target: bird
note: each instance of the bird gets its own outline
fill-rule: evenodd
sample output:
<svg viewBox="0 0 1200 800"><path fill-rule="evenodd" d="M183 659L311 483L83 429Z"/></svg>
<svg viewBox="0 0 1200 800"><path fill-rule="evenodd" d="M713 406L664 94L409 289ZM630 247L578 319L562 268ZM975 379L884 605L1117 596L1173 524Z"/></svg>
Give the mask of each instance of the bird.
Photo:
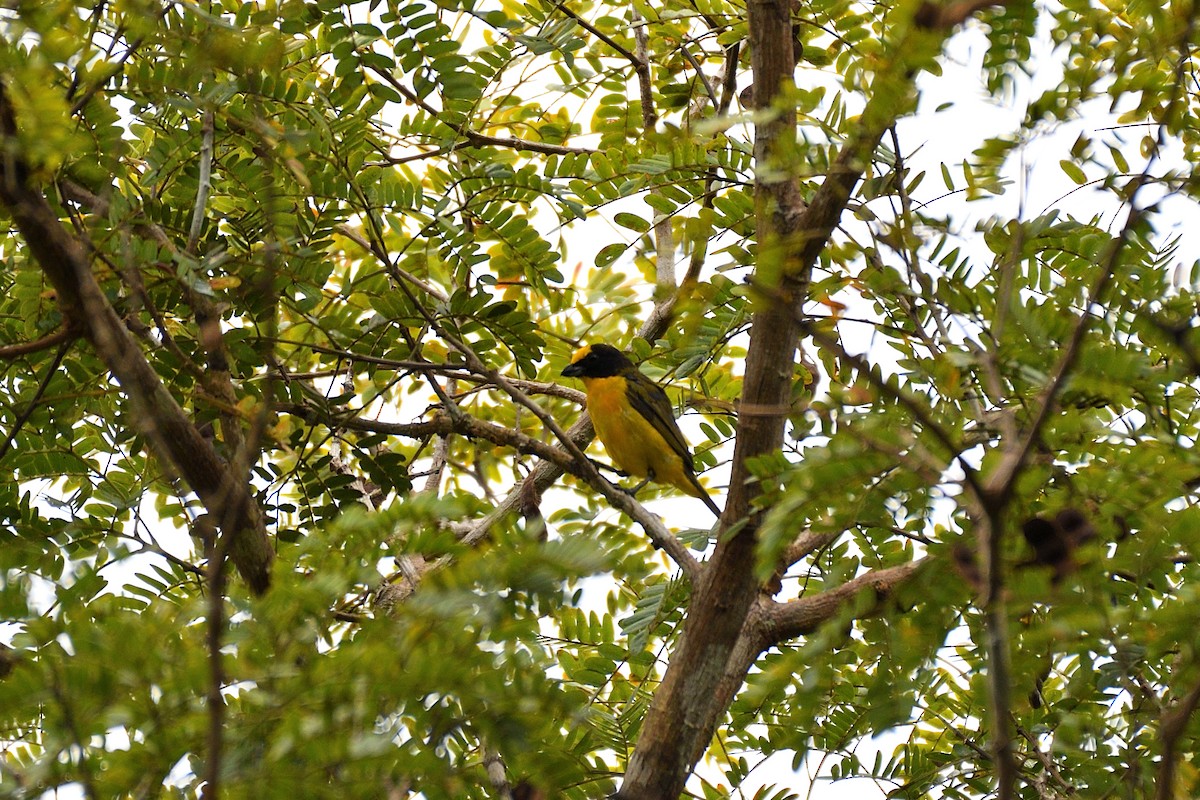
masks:
<svg viewBox="0 0 1200 800"><path fill-rule="evenodd" d="M565 377L581 378L585 386L588 408L594 429L610 457L623 472L674 487L703 501L718 518L722 513L696 477L693 460L688 445L673 416L671 403L663 389L638 369L623 352L608 344L594 343L579 348L561 374Z"/></svg>

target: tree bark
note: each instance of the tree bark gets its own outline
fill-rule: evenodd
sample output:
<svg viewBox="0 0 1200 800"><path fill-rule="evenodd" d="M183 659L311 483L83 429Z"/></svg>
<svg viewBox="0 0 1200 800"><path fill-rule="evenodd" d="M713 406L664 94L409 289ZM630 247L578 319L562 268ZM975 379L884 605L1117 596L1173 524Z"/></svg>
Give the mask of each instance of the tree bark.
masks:
<svg viewBox="0 0 1200 800"><path fill-rule="evenodd" d="M747 466L755 457L777 451L782 445L810 275L885 132L907 106L915 73L934 60L945 36L962 19L957 15L925 19L917 8L911 26L897 21L890 62L879 67L862 115L807 206L799 187L796 118L789 94L795 65L790 0L749 0L748 11L754 106L760 116L754 143L757 261L752 283L758 305L753 316L727 506L720 522L723 529L740 522L737 534L721 538L694 591L677 647L651 704L619 793L618 800L660 800L678 797L755 658L783 632L799 635L840 607L845 594L869 585L884 593L916 569L916 564L870 573L822 595L764 610L762 589L754 574L754 549L759 520L749 512L760 490ZM962 7L970 13L989 4L973 2Z"/></svg>
<svg viewBox="0 0 1200 800"><path fill-rule="evenodd" d="M760 113L770 108L772 116L757 127L755 139L758 260L754 283L762 292L760 309L754 314L728 503L721 524L746 518L757 490L746 467L747 460L781 446L799 333L795 311L806 284L796 240L803 204L795 162L796 116L788 102L775 102L791 84L794 65L790 0L753 0L748 5L755 104ZM715 709L715 698L759 590L753 569L756 520L751 518L736 536L721 539L694 592L677 649L655 694L618 797L622 800L658 800L680 796L690 772L706 748L722 709Z"/></svg>
<svg viewBox="0 0 1200 800"><path fill-rule="evenodd" d="M16 117L6 87L0 82L0 200L21 233L31 253L54 288L67 327L87 338L121 386L132 407L131 417L153 453L189 484L228 539L229 556L255 594L267 590L273 553L261 513L244 479L239 478L198 430L165 387L95 279L83 244L65 228L31 175L31 169L22 156Z"/></svg>

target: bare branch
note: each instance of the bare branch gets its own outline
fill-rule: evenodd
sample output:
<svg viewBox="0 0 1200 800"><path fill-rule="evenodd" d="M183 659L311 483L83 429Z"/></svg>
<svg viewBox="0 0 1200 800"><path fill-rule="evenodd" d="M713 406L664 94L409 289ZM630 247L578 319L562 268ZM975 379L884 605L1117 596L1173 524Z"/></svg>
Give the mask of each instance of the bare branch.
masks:
<svg viewBox="0 0 1200 800"><path fill-rule="evenodd" d="M805 531L797 537L785 550L781 561L783 567L790 567L809 555L833 543L839 537L841 533L824 533L820 534L809 531Z"/></svg>
<svg viewBox="0 0 1200 800"><path fill-rule="evenodd" d="M521 151L550 155L589 155L595 153L594 149L582 147L575 147L508 137L498 137L471 130L465 130L461 133L466 137L471 146L496 146Z"/></svg>
<svg viewBox="0 0 1200 800"><path fill-rule="evenodd" d="M633 31L636 45L636 56L634 63L638 78L640 102L645 136L653 133L657 120L650 67L648 35L646 23L635 5L630 5L630 12L634 27ZM656 219L654 223L656 284L660 287L675 287L675 245L670 215L652 209ZM662 195L662 189L655 187L649 190L648 195L657 197Z"/></svg>
<svg viewBox="0 0 1200 800"><path fill-rule="evenodd" d="M871 608L876 613L884 608L884 601L889 598L896 588L909 579L928 562L929 558L924 558L893 567L873 570L857 577L835 588L770 607L762 620L764 640L771 644L779 643L795 637L813 633L823 623L834 617L844 606L864 591L874 591L875 601Z"/></svg>
<svg viewBox="0 0 1200 800"><path fill-rule="evenodd" d="M277 411L294 415L311 422L320 422L335 430L352 430L421 439L433 436L446 436L454 434L481 439L554 463L564 471L577 473L577 461L564 450L528 436L515 430L492 424L462 413L452 415L443 409L438 410L426 421L411 423L394 423L359 418L351 414L332 414L312 406L293 403L282 403L275 406Z"/></svg>
<svg viewBox="0 0 1200 800"><path fill-rule="evenodd" d="M699 61L691 54L686 42L681 44L680 49L688 63L692 66L696 73L714 110L719 108L720 103L715 90L712 84Z"/></svg>
<svg viewBox="0 0 1200 800"><path fill-rule="evenodd" d="M212 110L204 112L202 124L202 138L199 156L199 169L196 199L186 247L187 252L194 254L199 241L205 217L205 209L211 188L211 172L213 156L214 116Z"/></svg>
<svg viewBox="0 0 1200 800"><path fill-rule="evenodd" d="M47 349L78 338L79 333L63 328L31 342L0 346L0 360L7 361Z"/></svg>

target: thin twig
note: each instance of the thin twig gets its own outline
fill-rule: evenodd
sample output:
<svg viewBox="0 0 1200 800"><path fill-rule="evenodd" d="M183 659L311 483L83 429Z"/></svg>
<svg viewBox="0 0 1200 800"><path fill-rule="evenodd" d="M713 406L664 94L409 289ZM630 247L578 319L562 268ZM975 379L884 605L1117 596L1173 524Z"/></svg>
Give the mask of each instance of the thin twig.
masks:
<svg viewBox="0 0 1200 800"><path fill-rule="evenodd" d="M831 350L841 359L847 362L879 391L893 399L903 407L947 449L950 459L958 462L964 473L963 483L981 500L984 496L974 468L962 458L962 446L953 440L948 432L934 420L927 409L907 392L886 380L874 365L861 356L851 354L834 338L802 317L800 321L802 331L821 346Z"/></svg>
<svg viewBox="0 0 1200 800"><path fill-rule="evenodd" d="M94 4L90 18L89 30L86 38L87 46L99 50L103 49L96 44L96 39L101 27L107 7L107 0L100 0ZM73 72L71 81L64 95L67 100L71 100L78 89L81 81L81 69L77 68ZM119 25L109 42L108 48L104 50L105 58L109 56L124 33L124 27Z"/></svg>
<svg viewBox="0 0 1200 800"><path fill-rule="evenodd" d="M428 420L411 423L396 423L360 418L351 414L336 415L315 406L293 403L278 403L273 406L274 411L295 415L309 422L319 422L334 430L351 430L417 439L455 434L486 441L532 455L555 464L564 470L576 473L575 462L564 450L515 430L490 423L461 412L455 416L444 409L437 411Z"/></svg>
<svg viewBox="0 0 1200 800"><path fill-rule="evenodd" d="M134 54L144 41L144 36L133 41L121 56L106 70L104 74L97 78L88 89L75 100L70 110L70 115L74 116L80 112L97 92L110 80L121 72L126 62ZM115 35L114 41L119 40L121 36Z"/></svg>
<svg viewBox="0 0 1200 800"><path fill-rule="evenodd" d="M725 62L721 96L717 111L718 117L727 114L736 93L737 81L737 75L741 43L734 42L727 46L725 53Z"/></svg>
<svg viewBox="0 0 1200 800"><path fill-rule="evenodd" d="M49 367L38 386L30 401L18 416L0 448L0 460L7 454L20 430L28 420L40 402L51 381L74 340L70 338L62 342Z"/></svg>
<svg viewBox="0 0 1200 800"><path fill-rule="evenodd" d="M471 146L499 146L521 151L550 155L566 155L575 154L588 155L594 153L592 149L567 146L508 137L497 137L464 128L458 131L459 135L463 136ZM381 78L410 102L417 106L431 116L440 117L440 112L401 82L398 78L387 71L368 65L368 69ZM402 159L394 163L403 163ZM452 149L460 149L457 145Z"/></svg>
<svg viewBox="0 0 1200 800"><path fill-rule="evenodd" d="M196 197L186 248L187 253L195 255L205 218L205 210L211 187L211 172L214 143L214 113L209 110L204 113L202 124L202 138L199 156L199 172Z"/></svg>
<svg viewBox="0 0 1200 800"><path fill-rule="evenodd" d="M643 132L646 137L654 131L657 121L650 68L648 35L646 23L635 6L631 5L630 12L634 25L634 35L636 47L636 57L635 66L638 77L640 101L643 121ZM676 288L675 268L675 246L670 215L655 211L656 219L654 223L656 284L660 287ZM648 195L654 197L662 195L662 188L654 187L649 190Z"/></svg>
<svg viewBox="0 0 1200 800"><path fill-rule="evenodd" d="M159 556L170 563L184 571L202 578L205 574L204 569L176 556L152 541L133 534L120 533L119 529L116 533L120 538L126 538L138 543L140 547L136 554L151 553Z"/></svg>
<svg viewBox="0 0 1200 800"><path fill-rule="evenodd" d="M502 147L519 151L532 152L548 155L588 155L595 154L596 150L584 147L574 147L511 137L500 137L486 134L472 130L463 130L461 134L466 137L471 146L493 146Z"/></svg>
<svg viewBox="0 0 1200 800"><path fill-rule="evenodd" d="M1018 726L1017 731L1028 743L1032 752L1042 767L1044 774L1049 776L1060 788L1064 794L1071 795L1076 793L1075 787L1065 780L1050 754L1042 750L1035 736L1023 727Z"/></svg>
<svg viewBox="0 0 1200 800"><path fill-rule="evenodd" d="M556 7L589 33L611 48L637 68L641 68L645 62L639 57L598 29L589 22L568 8L564 2L559 2Z"/></svg>
<svg viewBox="0 0 1200 800"><path fill-rule="evenodd" d="M686 59L696 72L697 76L704 88L706 93L715 111L719 107L719 101L716 92L702 66L699 62L688 49L686 42L680 45L680 49Z"/></svg>
<svg viewBox="0 0 1200 800"><path fill-rule="evenodd" d="M421 291L441 301L445 302L448 298L447 294L439 288L422 280L402 269L392 264L386 252L376 243L363 236L347 224L338 224L333 228L336 232L344 236L373 255L377 259L384 264L388 264L390 269L406 281L410 283Z"/></svg>

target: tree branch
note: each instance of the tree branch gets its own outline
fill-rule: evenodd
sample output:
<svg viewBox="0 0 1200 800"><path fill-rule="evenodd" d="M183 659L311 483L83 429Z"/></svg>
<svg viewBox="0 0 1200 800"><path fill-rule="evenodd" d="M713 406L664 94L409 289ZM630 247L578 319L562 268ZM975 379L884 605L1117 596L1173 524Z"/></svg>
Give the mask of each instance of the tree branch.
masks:
<svg viewBox="0 0 1200 800"><path fill-rule="evenodd" d="M926 557L894 567L872 570L831 589L784 603L772 605L762 617L763 637L768 646L815 632L820 625L832 618L847 604L851 602L863 591L874 591L875 602L871 607L873 614L883 609L883 601L891 596L897 587L909 579L930 560Z"/></svg>
<svg viewBox="0 0 1200 800"><path fill-rule="evenodd" d="M492 136L468 129L456 131L472 146L498 146L512 149L549 155L592 154L595 150L513 138ZM384 70L368 65L369 69L409 101L430 115L436 117L440 116L439 111L406 86L395 76Z"/></svg>
<svg viewBox="0 0 1200 800"><path fill-rule="evenodd" d="M32 254L56 291L67 329L85 336L119 382L130 403L139 431L156 455L180 475L219 522L224 535L231 540L231 554L240 573L254 591L261 594L269 586L269 571L273 555L261 512L245 484L238 482L207 440L199 433L154 371L96 281L82 244L64 228L42 192L34 185L29 165L21 157L22 145L13 108L6 88L0 83L0 142L4 143L0 163L0 203L6 207Z"/></svg>
<svg viewBox="0 0 1200 800"><path fill-rule="evenodd" d="M202 139L199 157L199 172L197 184L197 193L187 243L185 248L187 252L194 254L199 241L205 217L205 210L211 187L211 169L213 157L213 144L215 129L213 112L209 110L203 114L202 131Z"/></svg>
<svg viewBox="0 0 1200 800"><path fill-rule="evenodd" d="M654 133L658 117L655 106L650 68L648 32L646 22L635 5L630 7L636 50L633 62L638 79L639 93L644 136L649 137ZM653 226L655 243L655 273L657 286L672 289L676 288L675 265L675 244L672 228L671 215L652 209L655 218ZM649 189L648 195L652 197L662 197L662 189L656 186Z"/></svg>
<svg viewBox="0 0 1200 800"><path fill-rule="evenodd" d="M79 334L67 328L63 328L33 341L0 346L0 360L7 361L47 349L78 338Z"/></svg>
<svg viewBox="0 0 1200 800"><path fill-rule="evenodd" d="M481 439L531 455L554 464L564 471L579 475L578 465L575 459L563 449L528 436L518 431L484 421L463 413L453 415L443 410L437 410L429 420L412 423L393 423L359 418L351 414L332 414L312 406L296 403L281 403L274 406L277 411L294 415L310 422L320 422L335 430L351 430L420 439L454 434Z"/></svg>
<svg viewBox="0 0 1200 800"><path fill-rule="evenodd" d="M587 31L631 63L636 68L640 68L644 62L636 55L605 34L580 16L568 8L564 1L557 4L557 8Z"/></svg>
<svg viewBox="0 0 1200 800"><path fill-rule="evenodd" d="M678 797L693 766L709 742L719 710L715 704L716 692L759 590L754 577L755 521L747 518L758 486L746 467L749 459L778 449L783 437L785 415L781 412L740 418L727 504L719 524L724 527L736 520L747 520L734 536L722 536L689 604L681 637L649 710L618 796L621 800L653 800ZM789 155L794 151L796 115L785 103L774 109L771 104L790 87L794 65L790 4L785 0L752 0L748 5L752 64L758 109L771 108L770 117L756 127L754 150L756 169L755 193L758 242L757 281L778 293L794 293L791 303L768 303L754 314L741 401L758 408L786 409L799 330L792 308L805 290L804 268L795 262L794 242L803 201L796 171L787 167Z"/></svg>
<svg viewBox="0 0 1200 800"><path fill-rule="evenodd" d="M1175 796L1175 775L1179 759L1178 744L1200 701L1200 681L1198 681L1185 696L1164 707L1159 723L1159 734L1161 757L1155 783L1155 800L1172 800Z"/></svg>
<svg viewBox="0 0 1200 800"><path fill-rule="evenodd" d="M757 255L753 284L761 300L752 319L728 501L720 525L742 522L735 534L722 536L688 607L681 639L652 702L618 796L622 800L654 800L678 797L726 707L718 706L716 690L742 635L759 591L754 570L757 518L749 516L760 487L748 465L758 457L778 451L782 443L809 277L883 135L903 109L918 68L932 62L943 37L917 28L892 45L891 63L881 66L856 130L842 147L828 174L806 207L799 184L795 108L787 98L795 67L790 0L751 0L748 5L755 111L759 116L754 142Z"/></svg>
<svg viewBox="0 0 1200 800"><path fill-rule="evenodd" d="M73 339L68 338L61 344L50 365L29 402L14 421L13 425L4 441L0 446L0 460L8 452L20 430L36 408L68 351Z"/></svg>

